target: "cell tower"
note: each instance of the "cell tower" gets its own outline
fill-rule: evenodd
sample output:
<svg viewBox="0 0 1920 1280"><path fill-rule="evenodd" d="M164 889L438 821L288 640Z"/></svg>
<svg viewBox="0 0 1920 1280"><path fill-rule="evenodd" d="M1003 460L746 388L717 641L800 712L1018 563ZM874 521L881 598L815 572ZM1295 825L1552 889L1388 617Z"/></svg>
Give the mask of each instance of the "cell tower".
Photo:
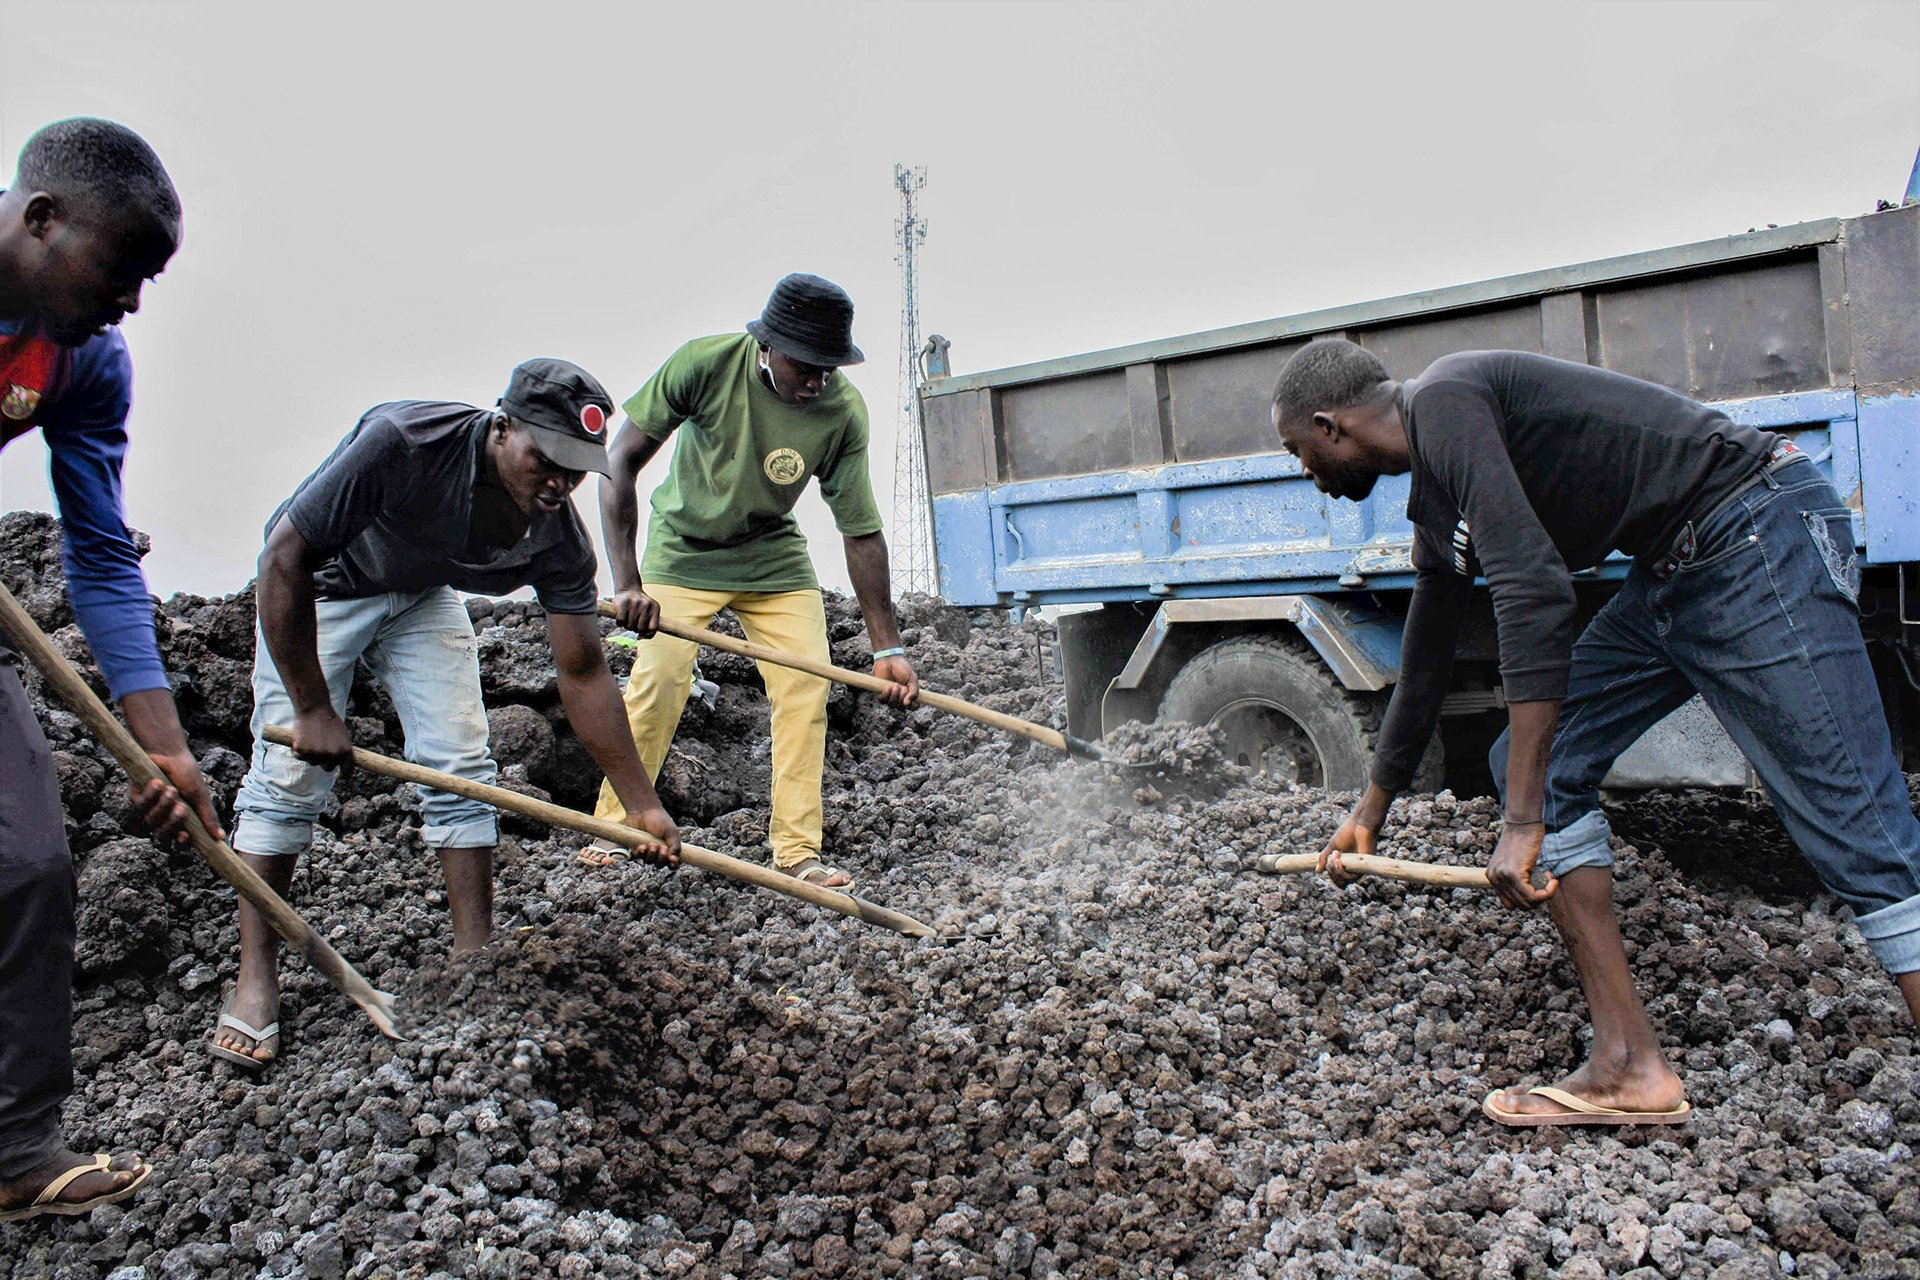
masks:
<svg viewBox="0 0 1920 1280"><path fill-rule="evenodd" d="M927 228L917 209L917 194L926 186L926 167L895 165L894 184L901 198L901 216L895 221L896 260L901 270L901 312L898 432L896 442L892 532L889 538L894 595L910 592L932 593L937 589L918 395L920 336L918 309L917 259Z"/></svg>

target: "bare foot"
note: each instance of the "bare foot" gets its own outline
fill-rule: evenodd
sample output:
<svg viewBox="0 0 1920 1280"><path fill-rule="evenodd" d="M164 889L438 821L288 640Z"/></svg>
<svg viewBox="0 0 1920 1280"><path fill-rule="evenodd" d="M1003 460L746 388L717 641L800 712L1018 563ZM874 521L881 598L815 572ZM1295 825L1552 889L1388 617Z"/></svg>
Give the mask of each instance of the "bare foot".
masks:
<svg viewBox="0 0 1920 1280"><path fill-rule="evenodd" d="M278 1021L280 1001L277 972L268 966L263 974L250 973L243 964L231 1004L225 1011L250 1026L264 1029ZM276 1035L257 1044L243 1033L223 1025L216 1029L213 1043L262 1062L270 1062L277 1056L278 1044Z"/></svg>
<svg viewBox="0 0 1920 1280"><path fill-rule="evenodd" d="M108 1170L88 1172L70 1182L52 1203L58 1205L74 1205L128 1190L149 1167L135 1157L123 1154L114 1156ZM29 1205L59 1176L76 1167L91 1164L93 1157L62 1149L39 1166L17 1178L0 1183L0 1212L21 1209Z"/></svg>
<svg viewBox="0 0 1920 1280"><path fill-rule="evenodd" d="M1621 1068L1603 1068L1591 1060L1553 1086L1588 1102L1618 1110L1641 1113L1658 1113L1676 1110L1686 1098L1680 1077L1659 1059L1644 1064ZM1562 1114L1568 1109L1553 1100L1520 1089L1508 1089L1494 1095L1494 1105L1505 1111L1523 1114Z"/></svg>

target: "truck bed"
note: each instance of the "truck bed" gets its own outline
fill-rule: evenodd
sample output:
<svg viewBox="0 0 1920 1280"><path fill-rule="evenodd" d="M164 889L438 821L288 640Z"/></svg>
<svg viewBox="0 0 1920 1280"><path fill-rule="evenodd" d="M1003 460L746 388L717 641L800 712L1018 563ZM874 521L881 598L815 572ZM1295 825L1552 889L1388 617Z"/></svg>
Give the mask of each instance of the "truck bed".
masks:
<svg viewBox="0 0 1920 1280"><path fill-rule="evenodd" d="M1405 478L1385 479L1366 503L1336 502L1320 494L1279 447L1268 418L1272 385L1289 355L1314 337L1343 336L1373 350L1397 379L1415 376L1443 353L1504 347L1578 360L1664 384L1757 426L1795 431L1856 509L1856 537L1870 565L1920 561L1920 205L1849 219L1831 219L1004 369L930 379L922 389L922 417L941 593L956 604L1013 606L1343 590L1393 590L1411 585Z"/></svg>

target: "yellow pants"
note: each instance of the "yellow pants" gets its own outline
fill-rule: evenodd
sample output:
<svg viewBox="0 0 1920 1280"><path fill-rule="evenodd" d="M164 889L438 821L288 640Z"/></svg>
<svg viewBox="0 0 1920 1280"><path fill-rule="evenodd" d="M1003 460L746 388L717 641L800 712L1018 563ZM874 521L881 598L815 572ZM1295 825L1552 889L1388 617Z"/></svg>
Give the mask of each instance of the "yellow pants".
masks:
<svg viewBox="0 0 1920 1280"><path fill-rule="evenodd" d="M776 866L789 867L819 854L823 834L822 789L829 686L826 680L765 662L758 664L770 698L773 769L769 836ZM665 619L704 628L722 608L731 608L752 642L826 662L831 661L822 596L818 590L765 593L701 590L665 584L648 584L645 589L658 603ZM631 731L645 768L657 779L689 694L698 645L662 633L640 643L623 697ZM620 822L626 812L609 784L602 782L595 816Z"/></svg>

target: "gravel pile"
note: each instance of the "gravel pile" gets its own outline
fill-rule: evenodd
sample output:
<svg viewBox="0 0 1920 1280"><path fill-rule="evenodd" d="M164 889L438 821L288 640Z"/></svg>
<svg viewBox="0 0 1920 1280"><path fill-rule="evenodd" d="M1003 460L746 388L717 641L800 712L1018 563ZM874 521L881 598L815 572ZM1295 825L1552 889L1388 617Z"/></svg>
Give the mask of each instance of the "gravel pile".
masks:
<svg viewBox="0 0 1920 1280"><path fill-rule="evenodd" d="M448 963L443 905L410 794L363 775L347 784L296 887L296 903L376 985L404 993L416 1038L389 1043L309 970L287 962L284 1059L258 1084L207 1058L201 1047L236 947L229 893L191 858L132 835L119 784L70 716L49 710L83 888L78 1091L67 1114L76 1144L141 1150L160 1165L150 1191L93 1217L0 1228L0 1258L15 1276L97 1277L1182 1276L1908 1276L1920 1274L1920 1054L1903 1005L1831 899L1684 876L1651 844L1622 854L1618 896L1641 983L1700 1114L1680 1131L1501 1131L1477 1113L1489 1088L1549 1080L1581 1059L1584 1007L1547 919L1505 911L1485 894L1263 878L1246 869L1262 850L1318 848L1345 804L1224 766L1208 731L1130 728L1107 745L1131 766L1077 762L964 720L836 692L830 705L827 853L859 873L865 895L935 923L944 939L915 942L724 881L630 863L595 872L570 860L577 840L511 826L500 864L500 943L473 962ZM692 840L744 856L765 857L766 714L750 662L705 654L715 705L693 700L661 788ZM475 601L498 753L514 783L580 805L598 780L563 727L537 610ZM225 802L244 767L252 604L246 594L213 601L178 596L158 610L194 745ZM1044 628L913 600L903 610L906 642L927 685L1050 722L1059 702L1045 675ZM1492 801L1440 794L1400 802L1390 852L1441 862L1484 862L1495 832ZM50 627L66 626L49 521L0 520L0 575ZM384 699L362 691L354 707L359 742L392 752L398 727ZM861 668L869 655L853 603L829 601L836 661ZM1640 840L1700 827L1685 797L1645 805ZM1785 838L1753 817L1747 843Z"/></svg>

